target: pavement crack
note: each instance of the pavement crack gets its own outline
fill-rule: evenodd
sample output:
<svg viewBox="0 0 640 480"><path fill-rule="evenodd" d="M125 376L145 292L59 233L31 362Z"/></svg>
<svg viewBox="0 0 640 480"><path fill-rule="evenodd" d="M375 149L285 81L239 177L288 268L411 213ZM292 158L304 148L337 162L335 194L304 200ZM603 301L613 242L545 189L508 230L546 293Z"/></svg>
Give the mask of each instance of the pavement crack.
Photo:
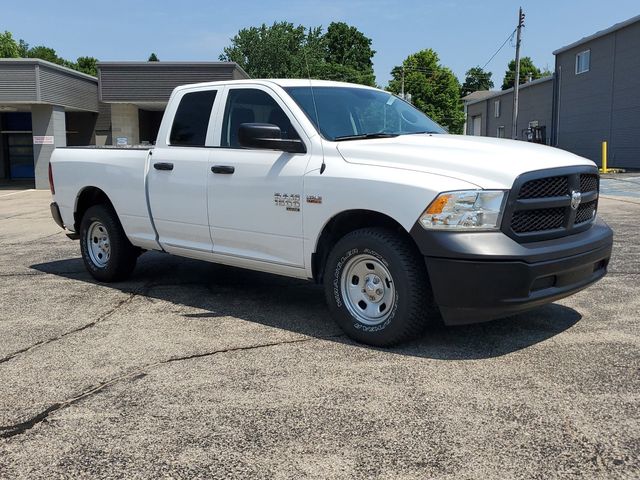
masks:
<svg viewBox="0 0 640 480"><path fill-rule="evenodd" d="M18 273L4 273L0 274L0 277L9 277L28 276L32 276L45 275L45 273L41 272L22 272Z"/></svg>
<svg viewBox="0 0 640 480"><path fill-rule="evenodd" d="M208 357L220 354L266 348L283 345L308 342L314 340L321 340L345 336L344 333L319 337L309 337L237 347L232 347L196 354L177 356L148 364L90 387L70 399L60 402L56 402L37 414L22 422L7 426L0 426L0 438L10 438L26 432L41 423L46 421L51 414L59 410L69 407L122 381L130 380L134 381L145 377L151 369L164 365L177 362Z"/></svg>
<svg viewBox="0 0 640 480"><path fill-rule="evenodd" d="M282 345L307 342L313 340L314 338L309 337L305 338L291 340L268 343L246 346L223 349L203 353L177 357L172 357L166 360L153 364L153 366L157 366L170 363L206 357L224 353L229 353L239 351L244 351L264 348ZM332 337L317 337L323 339Z"/></svg>
<svg viewBox="0 0 640 480"><path fill-rule="evenodd" d="M10 438L23 433L29 430L38 424L47 420L49 416L54 412L72 405L88 397L96 394L112 385L130 377L134 379L140 378L141 370L136 371L121 375L93 386L82 392L78 395L62 402L58 402L53 404L44 410L25 421L20 423L8 426L0 426L0 438Z"/></svg>
<svg viewBox="0 0 640 480"><path fill-rule="evenodd" d="M7 362L19 355L60 340L68 336L85 330L93 327L105 320L115 313L120 308L126 304L131 302L134 297L139 293L137 292L133 292L126 298L120 301L113 307L93 321L91 322L76 328L65 332L55 337L41 341L19 350L13 352L0 359L0 364Z"/></svg>

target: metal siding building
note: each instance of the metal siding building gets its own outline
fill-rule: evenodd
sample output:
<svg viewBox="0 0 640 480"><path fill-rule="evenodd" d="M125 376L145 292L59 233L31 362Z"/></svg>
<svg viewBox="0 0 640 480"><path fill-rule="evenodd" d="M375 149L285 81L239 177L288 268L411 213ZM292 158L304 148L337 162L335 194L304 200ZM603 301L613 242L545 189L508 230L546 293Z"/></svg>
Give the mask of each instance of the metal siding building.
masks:
<svg viewBox="0 0 640 480"><path fill-rule="evenodd" d="M96 130L97 144L128 144L151 143L155 141L165 107L174 88L181 85L205 82L250 78L238 65L232 62L98 62L99 101L107 106L100 108L99 126Z"/></svg>
<svg viewBox="0 0 640 480"><path fill-rule="evenodd" d="M556 59L554 76L523 84L520 89L517 138L522 139L530 121L546 128L546 143L572 152L590 159L600 165L602 141L608 141L610 167L640 168L640 15L552 52ZM503 91L476 92L464 98L467 120L465 134L498 137L498 127L504 126L504 137L511 138L513 88ZM495 101L500 101L500 117L495 116Z"/></svg>
<svg viewBox="0 0 640 480"><path fill-rule="evenodd" d="M607 141L609 145L609 166L640 168L640 15L553 52L556 57L556 116L555 145L600 163L601 141ZM589 52L588 70L577 74L577 55L583 52Z"/></svg>
<svg viewBox="0 0 640 480"><path fill-rule="evenodd" d="M0 103L6 105L31 104L36 103L62 106L70 110L98 112L97 96L98 91L96 78L49 62L37 59L0 59Z"/></svg>
<svg viewBox="0 0 640 480"><path fill-rule="evenodd" d="M48 184L48 162L54 149L61 146L89 144L94 142L94 131L98 110L98 86L96 78L61 66L37 59L0 59L0 179L35 179L36 187L45 189Z"/></svg>
<svg viewBox="0 0 640 480"><path fill-rule="evenodd" d="M48 188L47 170L50 157L56 147L97 144L112 144L119 138L129 144L144 142L152 143L155 139L163 112L172 91L178 85L210 81L248 78L247 74L233 62L103 62L98 64L99 79L94 77L38 59L0 59L0 179L35 179L36 188Z"/></svg>
<svg viewBox="0 0 640 480"><path fill-rule="evenodd" d="M100 101L111 103L145 103L143 102L165 104L174 88L181 85L205 82L250 78L236 63L224 62L99 62L98 67L99 71Z"/></svg>
<svg viewBox="0 0 640 480"><path fill-rule="evenodd" d="M466 134L483 136L512 138L513 87L507 90L492 92L476 100L465 100L468 118ZM546 128L546 144L550 144L550 136L552 124L552 111L553 77L549 76L521 85L519 90L519 111L517 125L517 137L522 140L531 122L535 122L538 126ZM481 125L480 133L474 131L474 117L478 118ZM498 101L499 106L495 108Z"/></svg>

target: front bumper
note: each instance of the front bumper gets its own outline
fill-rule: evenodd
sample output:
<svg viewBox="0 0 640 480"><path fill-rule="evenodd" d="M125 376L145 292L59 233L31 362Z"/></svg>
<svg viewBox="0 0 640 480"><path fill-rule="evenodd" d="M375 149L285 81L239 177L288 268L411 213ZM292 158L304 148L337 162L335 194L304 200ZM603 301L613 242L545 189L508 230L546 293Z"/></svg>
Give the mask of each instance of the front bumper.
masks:
<svg viewBox="0 0 640 480"><path fill-rule="evenodd" d="M417 224L411 232L425 258L434 294L434 298L440 309L445 323L449 325L475 323L515 314L565 297L585 288L605 275L611 254L613 233L604 222L597 220L589 230L558 239L520 244L500 232L455 233L451 232L428 232Z"/></svg>

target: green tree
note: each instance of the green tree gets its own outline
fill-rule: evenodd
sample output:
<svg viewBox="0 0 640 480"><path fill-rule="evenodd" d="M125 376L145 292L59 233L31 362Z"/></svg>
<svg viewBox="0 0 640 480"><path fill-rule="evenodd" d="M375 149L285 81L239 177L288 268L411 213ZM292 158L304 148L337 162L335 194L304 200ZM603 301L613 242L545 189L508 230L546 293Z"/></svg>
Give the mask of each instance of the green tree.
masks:
<svg viewBox="0 0 640 480"><path fill-rule="evenodd" d="M464 116L463 107L460 98L460 84L456 77L450 69L441 65L437 53L431 49L425 49L409 56L404 60L402 66L395 67L391 72L393 77L388 86L388 90L397 94L401 92L403 71L404 68L404 92L411 94L412 104L440 124L447 127L451 133L461 133L464 123Z"/></svg>
<svg viewBox="0 0 640 480"><path fill-rule="evenodd" d="M519 84L525 83L530 79L535 80L541 78L542 74L539 68L534 65L532 59L529 57L524 57L520 59ZM508 65L508 68L505 74L502 86L502 90L505 90L514 86L515 70L515 60L511 60Z"/></svg>
<svg viewBox="0 0 640 480"><path fill-rule="evenodd" d="M276 22L270 27L263 23L260 27L251 27L242 29L231 40L231 45L223 49L224 53L220 55L220 60L235 62L247 72L250 76L260 78L268 78L299 77L303 75L301 71L306 35L304 26L295 27L291 22Z"/></svg>
<svg viewBox="0 0 640 480"><path fill-rule="evenodd" d="M489 90L495 86L492 80L491 81L492 72L484 71L482 67L477 66L469 69L465 75L465 80L461 88L461 96L463 97L476 91L485 90Z"/></svg>
<svg viewBox="0 0 640 480"><path fill-rule="evenodd" d="M76 62L75 69L83 73L94 76L97 76L97 64L98 60L96 58L83 56L78 58Z"/></svg>
<svg viewBox="0 0 640 480"><path fill-rule="evenodd" d="M159 59L156 54L152 52L148 59L149 62L158 62L159 60Z"/></svg>
<svg viewBox="0 0 640 480"><path fill-rule="evenodd" d="M13 38L11 32L6 31L0 34L0 58L35 58L44 60L76 70L93 76L97 76L97 59L93 57L79 57L75 63L58 56L55 50L52 48L40 45L40 46L31 47L28 43L21 39L17 43Z"/></svg>
<svg viewBox="0 0 640 480"><path fill-rule="evenodd" d="M365 36L355 28L343 23L332 23L325 34L321 26L308 28L287 22L277 22L270 26L250 27L241 30L231 39L231 43L220 56L220 60L237 62L250 76L257 78L315 78L347 81L375 85L371 58L375 52L371 48L371 40Z"/></svg>
<svg viewBox="0 0 640 480"><path fill-rule="evenodd" d="M324 37L325 49L324 59L328 68L324 78L330 75L336 80L375 85L375 78L372 59L376 52L371 47L372 41L356 28L343 22L331 22Z"/></svg>
<svg viewBox="0 0 640 480"><path fill-rule="evenodd" d="M65 60L59 57L54 49L49 47L41 46L37 46L27 49L27 56L30 58L35 58L44 60L53 63L61 65L65 65Z"/></svg>
<svg viewBox="0 0 640 480"><path fill-rule="evenodd" d="M19 45L14 39L11 32L5 30L4 33L0 33L0 58L20 58L20 50Z"/></svg>
<svg viewBox="0 0 640 480"><path fill-rule="evenodd" d="M27 43L22 39L20 39L18 43L19 55L22 58L28 58L29 44Z"/></svg>

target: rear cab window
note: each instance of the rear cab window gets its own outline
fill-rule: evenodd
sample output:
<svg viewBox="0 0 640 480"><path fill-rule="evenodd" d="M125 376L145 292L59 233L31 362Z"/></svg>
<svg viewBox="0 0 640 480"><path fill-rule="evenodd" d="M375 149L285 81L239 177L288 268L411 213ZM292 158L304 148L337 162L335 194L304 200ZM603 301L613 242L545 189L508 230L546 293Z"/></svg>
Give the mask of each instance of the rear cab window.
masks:
<svg viewBox="0 0 640 480"><path fill-rule="evenodd" d="M216 96L217 90L208 90L186 93L181 99L174 117L170 133L169 142L170 146L205 146L205 142L212 109Z"/></svg>

